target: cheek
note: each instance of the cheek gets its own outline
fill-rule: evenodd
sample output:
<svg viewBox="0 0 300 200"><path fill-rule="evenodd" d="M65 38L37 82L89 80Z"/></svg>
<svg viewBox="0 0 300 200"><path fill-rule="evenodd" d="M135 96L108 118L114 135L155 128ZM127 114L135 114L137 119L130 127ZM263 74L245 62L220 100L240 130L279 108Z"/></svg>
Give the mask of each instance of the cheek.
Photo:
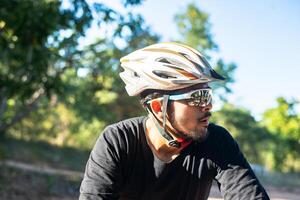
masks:
<svg viewBox="0 0 300 200"><path fill-rule="evenodd" d="M172 121L179 125L180 126L184 126L186 127L193 126L197 120L196 112L190 107L184 104L179 103L175 104L175 102L173 106L171 109L171 115Z"/></svg>

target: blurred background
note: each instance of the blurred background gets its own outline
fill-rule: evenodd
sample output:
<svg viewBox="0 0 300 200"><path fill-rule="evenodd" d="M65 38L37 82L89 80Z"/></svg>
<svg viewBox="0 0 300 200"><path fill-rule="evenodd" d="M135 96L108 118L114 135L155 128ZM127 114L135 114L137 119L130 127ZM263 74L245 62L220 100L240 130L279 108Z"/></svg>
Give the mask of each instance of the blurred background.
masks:
<svg viewBox="0 0 300 200"><path fill-rule="evenodd" d="M280 199L296 199L300 186L300 86L298 78L300 71L299 61L300 43L300 2L296 0L282 1L278 0L254 1L204 1L115 0L0 0L0 199L77 199L79 186L90 151L99 135L105 126L126 118L145 114L138 102L138 98L128 97L119 76L119 58L137 49L153 43L165 41L176 41L185 43L199 50L208 57L212 66L227 78L227 83L211 85L214 89L214 109L212 121L225 127L231 132L261 181L270 191L291 194Z"/></svg>

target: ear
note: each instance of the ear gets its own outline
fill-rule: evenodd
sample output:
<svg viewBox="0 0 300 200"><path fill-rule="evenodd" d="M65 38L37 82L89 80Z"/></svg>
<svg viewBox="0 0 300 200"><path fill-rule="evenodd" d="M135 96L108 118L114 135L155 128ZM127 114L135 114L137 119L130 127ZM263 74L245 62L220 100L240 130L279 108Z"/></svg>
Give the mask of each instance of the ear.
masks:
<svg viewBox="0 0 300 200"><path fill-rule="evenodd" d="M160 112L162 112L162 106L161 101L157 100L152 100L150 104L150 106L154 113L157 114Z"/></svg>

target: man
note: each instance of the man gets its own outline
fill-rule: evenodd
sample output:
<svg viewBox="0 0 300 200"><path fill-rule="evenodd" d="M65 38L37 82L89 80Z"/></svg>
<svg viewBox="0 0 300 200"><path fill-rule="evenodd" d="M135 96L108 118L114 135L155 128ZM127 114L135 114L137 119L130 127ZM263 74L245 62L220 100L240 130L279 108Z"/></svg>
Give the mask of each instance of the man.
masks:
<svg viewBox="0 0 300 200"><path fill-rule="evenodd" d="M130 96L140 96L142 104L149 114L147 117L139 117L130 119L108 126L100 136L95 145L88 160L84 177L80 190L80 199L170 199L187 200L208 198L212 182L216 180L225 199L270 199L259 182L239 148L237 144L226 129L209 122L212 106L212 95L209 83L215 81L224 81L223 77L214 71L203 56L196 50L178 43L158 43L138 50L121 59L121 66L125 70L119 74L126 85L126 90Z"/></svg>

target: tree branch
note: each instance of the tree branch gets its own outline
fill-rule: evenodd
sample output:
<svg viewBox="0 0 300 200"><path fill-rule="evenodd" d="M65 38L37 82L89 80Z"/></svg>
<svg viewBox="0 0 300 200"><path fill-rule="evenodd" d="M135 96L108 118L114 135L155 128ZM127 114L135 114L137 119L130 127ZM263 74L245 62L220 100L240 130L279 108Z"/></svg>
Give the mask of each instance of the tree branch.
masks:
<svg viewBox="0 0 300 200"><path fill-rule="evenodd" d="M43 97L44 93L45 93L43 88L41 88L35 92L30 100L21 108L19 112L16 112L15 116L8 122L6 124L5 122L0 124L0 133L5 133L9 127L20 121L29 114L33 111L37 109L38 107L39 100Z"/></svg>
<svg viewBox="0 0 300 200"><path fill-rule="evenodd" d="M4 94L5 92L4 90L6 89L2 88L0 91L1 91L0 94L0 100L1 98L0 107L0 119L2 119L2 116L7 106L7 98Z"/></svg>

